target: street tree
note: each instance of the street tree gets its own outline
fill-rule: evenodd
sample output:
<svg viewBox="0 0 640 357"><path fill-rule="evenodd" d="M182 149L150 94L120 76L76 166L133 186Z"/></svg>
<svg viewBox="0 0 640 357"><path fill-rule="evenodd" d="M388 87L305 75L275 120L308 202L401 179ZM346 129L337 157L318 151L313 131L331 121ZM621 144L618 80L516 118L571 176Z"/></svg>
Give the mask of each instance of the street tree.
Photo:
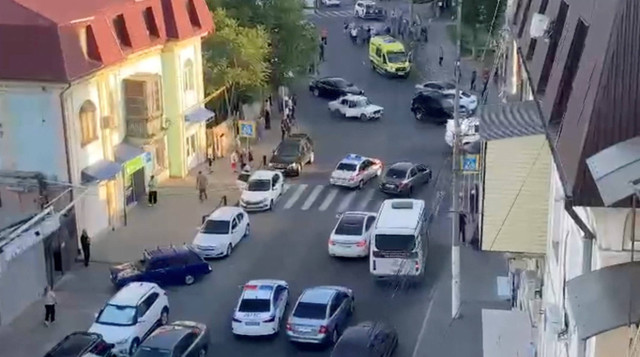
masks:
<svg viewBox="0 0 640 357"><path fill-rule="evenodd" d="M203 41L203 65L205 73L205 91L209 94L220 88L226 88L226 100L227 108L232 108L241 99L246 96L253 96L258 93L268 85L269 73L270 66L269 61L270 49L268 44L269 36L262 26L246 27L241 25L234 19L230 17L224 9L218 9L215 14L216 32Z"/></svg>
<svg viewBox="0 0 640 357"><path fill-rule="evenodd" d="M306 74L310 67L316 60L319 47L319 40L317 32L314 26L305 20L302 1L298 0L207 0L215 13L220 9L225 9L230 16L237 20L241 26L252 27L263 27L269 35L269 43L271 50L271 81L274 86L288 83L295 75Z"/></svg>
<svg viewBox="0 0 640 357"><path fill-rule="evenodd" d="M506 6L506 0L464 0L462 7L462 23L467 36L463 36L463 41L468 42L465 47L472 48L475 58L475 51L478 46L485 46L488 39L493 38L500 30L504 14L504 10Z"/></svg>

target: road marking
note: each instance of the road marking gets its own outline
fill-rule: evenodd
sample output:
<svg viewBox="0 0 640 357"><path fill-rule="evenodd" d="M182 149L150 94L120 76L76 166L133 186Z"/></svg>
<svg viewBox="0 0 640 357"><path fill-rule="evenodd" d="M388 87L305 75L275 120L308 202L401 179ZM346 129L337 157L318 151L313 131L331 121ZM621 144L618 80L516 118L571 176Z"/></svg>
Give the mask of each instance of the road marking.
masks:
<svg viewBox="0 0 640 357"><path fill-rule="evenodd" d="M284 194L290 189L292 185L287 183L284 183L283 187L282 194Z"/></svg>
<svg viewBox="0 0 640 357"><path fill-rule="evenodd" d="M366 209L367 206L372 199L376 191L375 189L371 189L369 190L368 190L364 197L360 202L358 205L357 209L358 211L362 211Z"/></svg>
<svg viewBox="0 0 640 357"><path fill-rule="evenodd" d="M345 212L349 206L351 202L355 198L357 191L353 190L355 191L351 191L342 201L337 209L337 212Z"/></svg>
<svg viewBox="0 0 640 357"><path fill-rule="evenodd" d="M334 187L326 197L319 208L320 211L325 211L329 206L338 193L338 189Z"/></svg>
<svg viewBox="0 0 640 357"><path fill-rule="evenodd" d="M309 196L304 203L301 209L304 210L308 210L324 188L324 186L320 185L315 187Z"/></svg>
<svg viewBox="0 0 640 357"><path fill-rule="evenodd" d="M422 340L427 328L427 324L430 317L431 312L440 283L438 283L435 287L430 295L430 301L427 308L426 312L420 331L418 335L418 339L416 342L412 355L412 357L418 357L419 353L420 346L422 342Z"/></svg>
<svg viewBox="0 0 640 357"><path fill-rule="evenodd" d="M284 209L290 209L296 202L301 196L303 192L307 187L309 185L305 184L301 184L286 203L284 207Z"/></svg>

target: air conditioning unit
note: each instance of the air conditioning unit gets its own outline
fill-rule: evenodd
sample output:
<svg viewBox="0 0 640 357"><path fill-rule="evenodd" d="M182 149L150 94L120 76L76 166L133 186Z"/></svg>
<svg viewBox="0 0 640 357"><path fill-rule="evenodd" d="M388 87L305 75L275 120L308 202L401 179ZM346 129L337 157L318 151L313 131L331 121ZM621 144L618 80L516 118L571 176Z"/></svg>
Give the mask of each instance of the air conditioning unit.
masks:
<svg viewBox="0 0 640 357"><path fill-rule="evenodd" d="M548 31L551 20L545 15L539 13L535 13L532 18L530 28L530 38L539 38L544 36Z"/></svg>

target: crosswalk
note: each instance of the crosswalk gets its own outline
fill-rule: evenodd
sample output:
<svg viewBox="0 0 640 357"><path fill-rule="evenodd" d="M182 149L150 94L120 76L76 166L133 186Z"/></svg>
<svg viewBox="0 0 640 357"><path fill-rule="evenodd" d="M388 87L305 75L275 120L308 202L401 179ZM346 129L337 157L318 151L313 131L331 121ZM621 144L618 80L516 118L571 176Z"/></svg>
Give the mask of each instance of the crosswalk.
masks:
<svg viewBox="0 0 640 357"><path fill-rule="evenodd" d="M335 11L327 10L318 10L308 16L319 18L338 18L353 17L353 11L347 10L333 10Z"/></svg>
<svg viewBox="0 0 640 357"><path fill-rule="evenodd" d="M328 185L291 184L285 183L282 195L275 204L275 210L325 211L342 212L353 210L364 211L377 211L382 201L390 197L378 191L377 186L372 183L368 185L362 190L354 190Z"/></svg>

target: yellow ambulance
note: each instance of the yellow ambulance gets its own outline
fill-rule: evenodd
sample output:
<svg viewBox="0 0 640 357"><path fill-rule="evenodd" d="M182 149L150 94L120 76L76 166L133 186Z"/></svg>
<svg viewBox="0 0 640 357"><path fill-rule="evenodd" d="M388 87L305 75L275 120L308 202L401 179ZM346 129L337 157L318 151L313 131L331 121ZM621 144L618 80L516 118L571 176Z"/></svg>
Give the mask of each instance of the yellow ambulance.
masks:
<svg viewBox="0 0 640 357"><path fill-rule="evenodd" d="M407 78L411 69L410 53L407 53L403 44L391 36L386 35L384 36L376 36L371 38L369 46L369 57L372 68L382 74Z"/></svg>

